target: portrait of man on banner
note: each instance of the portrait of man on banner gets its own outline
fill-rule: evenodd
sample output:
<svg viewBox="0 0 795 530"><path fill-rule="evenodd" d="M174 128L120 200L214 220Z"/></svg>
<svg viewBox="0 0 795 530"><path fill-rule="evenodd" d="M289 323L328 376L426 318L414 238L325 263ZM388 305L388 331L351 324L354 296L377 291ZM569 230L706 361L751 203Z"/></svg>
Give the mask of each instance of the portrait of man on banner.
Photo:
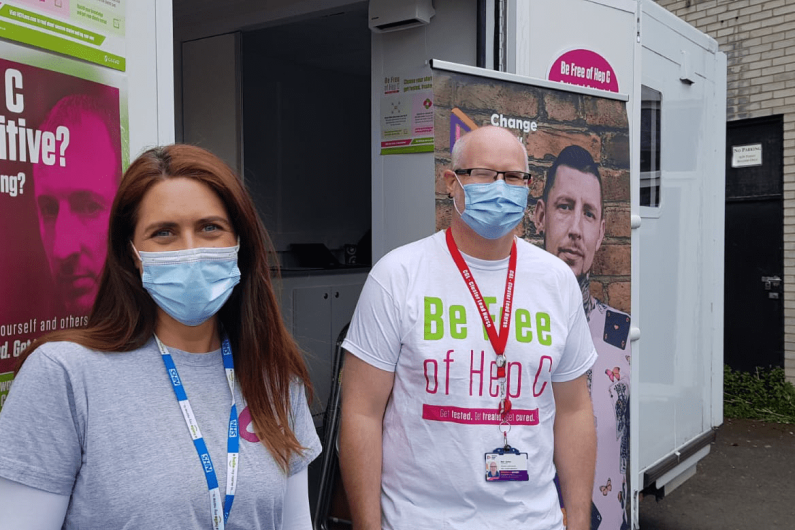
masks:
<svg viewBox="0 0 795 530"><path fill-rule="evenodd" d="M108 215L122 173L120 136L118 111L113 112L100 98L75 93L59 100L46 117L41 130L55 132L60 125L70 129L69 162L66 166L38 164L32 165L40 235L54 284L53 297L55 306L73 315L87 315L95 298L107 248Z"/></svg>
<svg viewBox="0 0 795 530"><path fill-rule="evenodd" d="M548 171L542 196L537 202L534 218L537 232L543 235L544 248L557 256L570 266L578 280L583 294L583 306L599 357L589 373L589 387L597 421L597 436L599 444L594 491L594 505L605 528L624 528L627 520L624 516L629 460L629 393L630 351L627 347L631 316L597 299L591 292L590 278L595 256L605 238L605 224L602 182L598 167L590 153L580 146L570 145L562 150Z"/></svg>

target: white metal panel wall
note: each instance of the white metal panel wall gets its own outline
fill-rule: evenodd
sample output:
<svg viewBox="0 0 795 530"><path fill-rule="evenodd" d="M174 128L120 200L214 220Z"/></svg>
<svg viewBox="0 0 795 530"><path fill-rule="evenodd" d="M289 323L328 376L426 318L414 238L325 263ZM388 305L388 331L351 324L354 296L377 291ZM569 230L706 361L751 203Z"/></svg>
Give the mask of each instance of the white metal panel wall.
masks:
<svg viewBox="0 0 795 530"><path fill-rule="evenodd" d="M725 240L725 166L726 128L721 126L712 137L712 149L714 153L714 173L713 184L710 191L710 203L714 209L711 218L712 250L712 262L704 272L706 281L711 281L713 285L711 316L708 323L712 334L711 425L717 427L723 423L724 350L723 333L724 326ZM727 55L719 51L716 55L714 67L714 98L711 102L711 122L725 124L727 119Z"/></svg>
<svg viewBox="0 0 795 530"><path fill-rule="evenodd" d="M172 0L135 0L134 4L129 1L126 18L126 32L130 153L131 161L149 146L174 143L174 100Z"/></svg>
<svg viewBox="0 0 795 530"><path fill-rule="evenodd" d="M372 206L373 260L377 260L390 250L433 233L435 229L434 174L434 153L392 155L380 156L380 103L385 75L406 75L423 68L430 72L428 64L430 59L438 59L468 65L476 65L476 0L435 0L434 5L436 12L429 25L390 33L372 34Z"/></svg>
<svg viewBox="0 0 795 530"><path fill-rule="evenodd" d="M631 250L632 282L631 287L632 313L634 317L634 338L631 333L633 360L630 381L632 388L637 388L639 381L639 366L642 362L642 350L639 343L640 330L637 323L642 312L640 308L640 231L641 219L639 209L640 157L636 155L640 152L640 135L637 129L641 121L641 105L634 99L628 109L630 119L631 193ZM640 422L635 420L639 417L639 400L630 398L630 470L629 474L631 499L630 506L630 523L633 530L638 529L640 494L642 489L641 474L636 471L640 468L638 446ZM641 94L642 47L638 37L633 44L633 94ZM636 13L636 34L639 34L640 26L639 17Z"/></svg>
<svg viewBox="0 0 795 530"><path fill-rule="evenodd" d="M725 57L718 56L713 42L650 2L644 9L642 20L642 83L662 93L661 144L661 203L658 209L641 208L643 217L640 229L640 356L632 369L638 372L638 384L633 387L633 396L639 403L637 446L639 454L638 482L645 470L723 420L716 417L713 402L722 398L717 384L722 385L722 371L715 372L722 362L722 326L718 315L722 314L724 177L725 112L718 109L724 102L717 100L725 94ZM693 68L692 85L680 80L683 51L689 54Z"/></svg>
<svg viewBox="0 0 795 530"><path fill-rule="evenodd" d="M550 68L554 60L567 51L582 48L594 51L608 60L618 76L619 92L631 95L633 79L633 62L634 52L632 44L635 40L636 28L635 18L636 0L554 0L512 0L509 13L516 13L508 22L508 69L513 73L541 79L547 79Z"/></svg>

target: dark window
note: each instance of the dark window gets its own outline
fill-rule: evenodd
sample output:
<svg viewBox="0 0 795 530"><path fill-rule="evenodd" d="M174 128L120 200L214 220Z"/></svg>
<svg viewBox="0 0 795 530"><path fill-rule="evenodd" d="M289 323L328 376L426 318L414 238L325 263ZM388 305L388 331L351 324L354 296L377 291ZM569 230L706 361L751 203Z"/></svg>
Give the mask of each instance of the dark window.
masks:
<svg viewBox="0 0 795 530"><path fill-rule="evenodd" d="M640 205L648 207L660 207L661 173L660 161L661 157L661 115L662 93L642 85L640 137Z"/></svg>

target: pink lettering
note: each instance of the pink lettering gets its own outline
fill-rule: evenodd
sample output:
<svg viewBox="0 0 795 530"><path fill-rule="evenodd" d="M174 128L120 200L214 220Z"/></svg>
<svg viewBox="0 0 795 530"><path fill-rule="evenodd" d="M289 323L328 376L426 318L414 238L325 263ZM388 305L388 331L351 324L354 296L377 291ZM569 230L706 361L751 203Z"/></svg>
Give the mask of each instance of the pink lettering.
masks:
<svg viewBox="0 0 795 530"><path fill-rule="evenodd" d="M547 385L547 381L544 381L541 387L540 391L536 391L538 380L542 370L544 363L544 359L549 360L549 367L548 372L551 373L552 367L553 362L551 357L545 355L541 357L539 367L535 376L533 387L533 396L536 397L540 396L544 391Z"/></svg>
<svg viewBox="0 0 795 530"><path fill-rule="evenodd" d="M449 357L454 350L448 350L445 358L443 362L446 364L445 385L445 395L449 395L450 368L450 364L455 361Z"/></svg>
<svg viewBox="0 0 795 530"><path fill-rule="evenodd" d="M497 376L497 365L496 361L491 361L490 366L489 394L492 397L497 397L499 394L499 379Z"/></svg>
<svg viewBox="0 0 795 530"><path fill-rule="evenodd" d="M507 377L506 392L509 397L517 398L521 395L522 373L522 366L520 362L509 362L507 365ZM512 369L517 367L516 374L516 392L512 392L513 387L512 382Z"/></svg>
<svg viewBox="0 0 795 530"><path fill-rule="evenodd" d="M424 366L424 373L426 381L426 392L432 394L436 394L438 387L438 365L435 359L426 359L423 364ZM431 363L433 372L429 378L429 374L428 367ZM433 383L433 389L431 389L431 378Z"/></svg>
<svg viewBox="0 0 795 530"><path fill-rule="evenodd" d="M484 360L484 356L485 352L481 350L480 357L480 369L478 370L475 369L475 356L474 350L471 350L471 357L470 380L470 387L469 394L473 396L473 388L474 374L479 374L478 393L479 397L483 395L483 382Z"/></svg>
<svg viewBox="0 0 795 530"><path fill-rule="evenodd" d="M498 409L468 408L423 404L422 418L425 420L475 425L498 425L503 421ZM539 425L538 409L513 409L505 418L513 425Z"/></svg>

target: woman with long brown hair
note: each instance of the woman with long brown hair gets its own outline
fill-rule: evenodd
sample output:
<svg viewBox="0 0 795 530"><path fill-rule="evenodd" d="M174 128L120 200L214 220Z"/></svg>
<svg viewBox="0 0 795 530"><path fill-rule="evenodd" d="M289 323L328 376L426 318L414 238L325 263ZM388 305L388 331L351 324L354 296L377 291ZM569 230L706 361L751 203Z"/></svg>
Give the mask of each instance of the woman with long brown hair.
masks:
<svg viewBox="0 0 795 530"><path fill-rule="evenodd" d="M301 353L283 325L271 283L268 259L269 240L246 190L234 173L217 157L197 147L176 145L148 150L133 163L122 178L110 215L108 251L97 297L85 328L51 333L30 345L0 416L0 528L240 528L310 528L306 468L321 450L304 393L310 381Z"/></svg>

